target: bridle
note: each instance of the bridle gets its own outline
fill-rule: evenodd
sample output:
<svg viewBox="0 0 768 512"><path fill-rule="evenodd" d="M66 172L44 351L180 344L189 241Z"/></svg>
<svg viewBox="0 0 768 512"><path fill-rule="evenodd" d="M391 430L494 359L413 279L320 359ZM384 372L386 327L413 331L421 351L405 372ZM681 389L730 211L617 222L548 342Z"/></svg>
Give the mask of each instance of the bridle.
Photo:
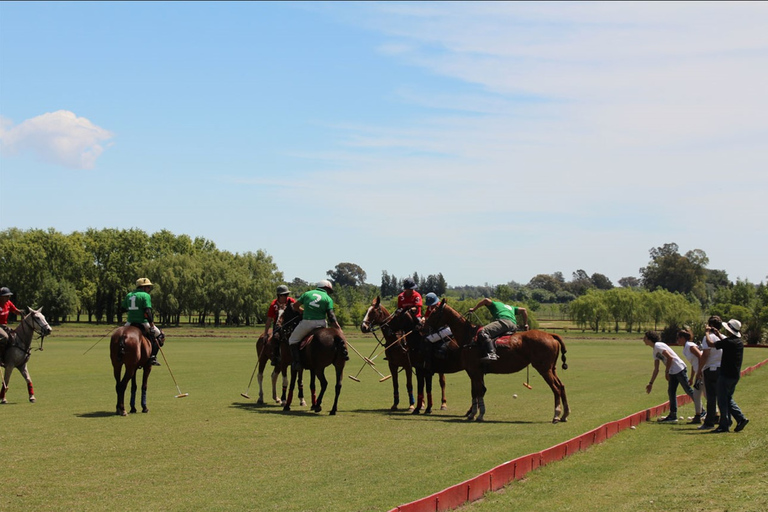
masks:
<svg viewBox="0 0 768 512"><path fill-rule="evenodd" d="M39 312L33 310L23 318L22 325L28 325L32 330L33 334L35 333L39 334L39 347L35 349L38 351L43 351L43 344L45 336L49 334L51 330L49 325L38 317ZM29 347L27 347L26 352L28 355L32 352L31 341ZM32 318L30 322L30 317Z"/></svg>

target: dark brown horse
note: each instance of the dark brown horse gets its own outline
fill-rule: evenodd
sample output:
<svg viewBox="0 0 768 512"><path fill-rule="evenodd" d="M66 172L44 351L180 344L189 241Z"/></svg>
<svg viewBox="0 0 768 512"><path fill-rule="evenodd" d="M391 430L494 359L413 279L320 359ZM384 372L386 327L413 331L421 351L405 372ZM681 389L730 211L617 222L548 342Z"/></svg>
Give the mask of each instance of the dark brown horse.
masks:
<svg viewBox="0 0 768 512"><path fill-rule="evenodd" d="M292 362L292 358L288 343L290 335L302 317L302 313L294 311L289 303L286 309L280 311L272 337L265 341L263 333L257 341L257 365L258 371L257 378L259 386L259 395L256 404L264 404L263 391L263 379L264 369L274 353L274 345L279 344L280 358L278 365L274 366L271 376L272 390L272 399L276 404L285 405L288 385L287 372ZM306 406L301 375L300 373L298 384L300 404ZM280 398L277 397L276 381L282 374L282 393Z"/></svg>
<svg viewBox="0 0 768 512"><path fill-rule="evenodd" d="M473 325L448 305L444 299L425 322L425 327L434 330L446 325L450 327L461 349L461 356L464 367L471 380L472 405L467 419L473 419L478 412L477 421L482 421L485 413L484 397L486 390L484 383L484 373L503 374L515 373L531 365L539 372L553 392L555 405L553 423L565 422L570 412L565 391L565 387L556 374L557 359L561 354L563 370L567 369L565 353L566 349L562 339L557 335L538 330L520 331L508 336L502 336L496 340L498 360L490 361L480 361L484 354L481 347L474 342L480 327ZM561 400L563 408L561 416Z"/></svg>
<svg viewBox="0 0 768 512"><path fill-rule="evenodd" d="M424 367L424 354L419 348L422 341L415 318L407 310L398 315L391 315L381 303L380 297L377 297L368 309L360 327L363 333L375 332L374 327L380 327L384 340L385 352L393 384L393 394L394 402L390 410L397 410L399 403L399 387L398 376L399 368L403 368L406 373L406 386L409 396L409 409L418 415L423 405L425 414L431 413L433 403L432 396L432 376L434 372ZM439 381L442 393L441 402L441 409L447 409L447 403L445 395L445 374L463 370L460 365L453 371L439 371ZM417 381L418 399L415 404L413 393L412 371L416 373ZM427 403L424 405L425 386Z"/></svg>
<svg viewBox="0 0 768 512"><path fill-rule="evenodd" d="M130 413L136 413L135 400L137 386L136 379L136 373L139 368L143 368L143 375L141 391L142 413L150 412L147 406L147 382L152 369L149 359L152 347L150 342L144 335L140 328L133 326L124 326L116 329L111 336L110 347L110 354L116 386L117 399L116 414L126 416L124 397L128 382L131 381ZM123 365L126 369L123 375L122 371Z"/></svg>
<svg viewBox="0 0 768 512"><path fill-rule="evenodd" d="M310 385L312 400L312 405L310 409L315 412L322 412L322 402L328 383L324 373L327 366L333 365L336 373L335 396L334 403L329 415L335 415L338 407L338 400L342 386L342 380L345 358L339 349L346 344L346 340L341 330L331 327L314 329L305 339L301 341L300 360L302 370L295 370L292 366L289 392L284 407L284 411L289 411L297 378L303 369L309 369L311 378ZM321 386L320 394L316 396L315 389L315 378L319 379Z"/></svg>

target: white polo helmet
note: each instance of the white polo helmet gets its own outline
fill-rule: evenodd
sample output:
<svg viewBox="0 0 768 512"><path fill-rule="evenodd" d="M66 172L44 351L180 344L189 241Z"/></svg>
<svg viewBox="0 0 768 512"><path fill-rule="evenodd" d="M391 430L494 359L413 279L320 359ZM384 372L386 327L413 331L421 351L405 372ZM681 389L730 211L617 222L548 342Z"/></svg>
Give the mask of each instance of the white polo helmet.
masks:
<svg viewBox="0 0 768 512"><path fill-rule="evenodd" d="M327 280L322 280L317 283L316 287L319 288L325 288L332 292L333 288L333 287L331 282Z"/></svg>

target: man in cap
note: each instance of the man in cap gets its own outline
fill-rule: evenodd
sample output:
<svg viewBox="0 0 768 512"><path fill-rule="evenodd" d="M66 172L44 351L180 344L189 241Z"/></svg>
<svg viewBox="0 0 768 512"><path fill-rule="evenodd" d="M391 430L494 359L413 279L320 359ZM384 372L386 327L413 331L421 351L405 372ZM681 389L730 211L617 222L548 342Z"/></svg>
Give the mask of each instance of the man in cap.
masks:
<svg viewBox="0 0 768 512"><path fill-rule="evenodd" d="M10 298L13 294L8 287L2 287L0 290L0 366L3 366L4 354L9 340L11 336L11 331L7 326L9 313L18 314L22 313L13 303Z"/></svg>
<svg viewBox="0 0 768 512"><path fill-rule="evenodd" d="M416 291L416 283L412 278L408 277L403 280L403 286L404 290L397 296L397 306L398 312L405 309L414 308L416 309L415 317L418 321L422 321L422 297L418 291Z"/></svg>
<svg viewBox="0 0 768 512"><path fill-rule="evenodd" d="M162 339L162 332L154 325L152 307L150 293L153 285L148 278L139 278L136 282L136 288L133 292L128 293L122 302L122 308L127 311L127 319L126 326L132 325L141 328L151 343L152 349L149 363L155 366L161 366L156 357L159 347L159 340Z"/></svg>
<svg viewBox="0 0 768 512"><path fill-rule="evenodd" d="M289 339L289 344L293 361L292 366L295 370L301 369L300 356L300 343L313 329L326 327L326 317L331 325L341 332L341 328L333 311L334 303L329 294L334 290L329 280L322 280L317 283L316 288L303 293L292 306L295 311L303 311L303 318L294 330ZM348 360L347 348L343 343L339 348L344 357Z"/></svg>
<svg viewBox="0 0 768 512"><path fill-rule="evenodd" d="M285 285L279 285L276 290L277 298L273 300L268 308L267 315L263 337L267 344L270 340L270 327L276 324L286 307L291 307L295 301L290 295L290 289ZM280 357L280 350L279 343L273 343L272 365L277 367Z"/></svg>
<svg viewBox="0 0 768 512"><path fill-rule="evenodd" d="M728 433L733 420L736 420L735 432L742 431L749 421L733 399L736 386L740 378L741 367L743 359L743 344L740 331L742 326L741 322L735 319L731 319L727 323L723 323L723 327L729 335L724 337L717 328L707 327L707 331L713 331L719 340L714 343L714 347L722 350L722 354L717 384L717 400L720 411L719 427L711 432L718 433Z"/></svg>

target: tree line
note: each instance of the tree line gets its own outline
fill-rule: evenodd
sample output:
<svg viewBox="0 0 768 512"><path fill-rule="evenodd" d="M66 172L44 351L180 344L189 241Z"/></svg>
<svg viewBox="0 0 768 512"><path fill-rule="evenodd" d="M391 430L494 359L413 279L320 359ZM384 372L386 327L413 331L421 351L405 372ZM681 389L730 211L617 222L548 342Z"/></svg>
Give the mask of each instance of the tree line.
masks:
<svg viewBox="0 0 768 512"><path fill-rule="evenodd" d="M138 276L150 277L155 285L152 296L158 323L178 326L183 316L200 325L250 325L263 323L277 284L288 284L295 296L315 285L298 277L289 282L264 250L240 254L219 250L211 240L174 234L166 230L150 234L138 229L91 229L66 235L54 230L11 228L0 232L0 285L12 288L15 304L43 306L50 319L64 321L73 315L76 321L122 323L121 299L132 289ZM678 245L670 243L649 250L650 262L639 270L640 277L629 276L618 279L618 288L604 274L575 270L568 281L562 272L535 275L526 285L511 281L503 284L449 286L442 273L396 276L383 270L379 286L367 283L367 273L356 263L342 262L326 272L334 284L337 315L342 326L359 323L372 299L378 295L392 308L406 278L413 279L422 295L431 292L449 298L459 311L467 310L482 296L526 306L534 314L542 304L550 304L581 327L593 330L636 330L648 325L673 330L683 325L700 326L703 317L712 314L741 319L749 342L761 341L768 319L768 291L765 285L739 280L732 284L724 270L707 269L709 259L700 248L680 254Z"/></svg>

